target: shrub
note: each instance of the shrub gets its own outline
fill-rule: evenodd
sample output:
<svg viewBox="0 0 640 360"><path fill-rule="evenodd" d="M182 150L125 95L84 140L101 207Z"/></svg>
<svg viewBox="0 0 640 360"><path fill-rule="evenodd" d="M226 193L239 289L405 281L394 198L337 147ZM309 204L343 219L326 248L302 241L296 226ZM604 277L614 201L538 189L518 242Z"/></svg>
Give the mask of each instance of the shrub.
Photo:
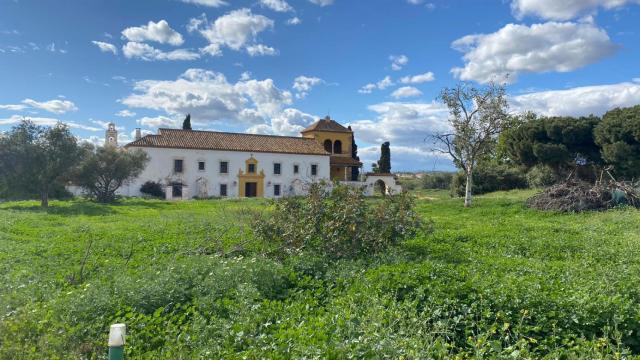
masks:
<svg viewBox="0 0 640 360"><path fill-rule="evenodd" d="M555 173L552 169L547 166L543 165L536 165L529 170L526 175L527 182L530 188L541 188L551 186L557 182L557 177Z"/></svg>
<svg viewBox="0 0 640 360"><path fill-rule="evenodd" d="M414 199L406 194L389 196L374 205L366 200L361 190L343 186L337 186L330 192L326 191L319 185L312 185L307 198L286 198L274 202L272 215L259 218L253 225L255 235L261 240L278 242L287 253L313 253L332 258L352 258L364 254L378 252L407 238L414 236L424 228L422 221L414 209Z"/></svg>
<svg viewBox="0 0 640 360"><path fill-rule="evenodd" d="M143 194L148 195L152 197L163 198L165 198L165 192L162 185L158 182L151 181L147 181L141 186L140 191Z"/></svg>
<svg viewBox="0 0 640 360"><path fill-rule="evenodd" d="M484 165L478 167L473 174L473 187L472 192L475 194L483 194L496 191L502 191L527 188L528 184L525 174L518 169L505 165ZM465 192L465 186L466 178L463 173L458 173L453 177L452 186L452 194L456 196L464 196Z"/></svg>
<svg viewBox="0 0 640 360"><path fill-rule="evenodd" d="M428 173L423 175L422 182L422 187L425 189L450 189L454 173L440 173L436 172L434 173Z"/></svg>

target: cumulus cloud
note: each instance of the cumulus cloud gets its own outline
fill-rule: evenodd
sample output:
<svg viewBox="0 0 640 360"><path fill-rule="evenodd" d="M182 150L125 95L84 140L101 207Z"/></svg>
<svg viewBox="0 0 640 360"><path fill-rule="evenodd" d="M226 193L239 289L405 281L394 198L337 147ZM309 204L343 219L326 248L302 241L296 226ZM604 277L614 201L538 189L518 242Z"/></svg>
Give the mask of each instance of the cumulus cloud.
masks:
<svg viewBox="0 0 640 360"><path fill-rule="evenodd" d="M334 0L308 0L312 3L323 7L325 6L332 5L334 2Z"/></svg>
<svg viewBox="0 0 640 360"><path fill-rule="evenodd" d="M553 0L513 0L511 4L512 10L515 16L519 18L526 16L536 16L544 19L557 20L570 20L582 16L594 14L599 8L610 9L619 8L628 4L639 4L640 0L565 0L561 1Z"/></svg>
<svg viewBox="0 0 640 360"><path fill-rule="evenodd" d="M401 70L409 61L409 58L405 55L391 55L388 59L392 62L391 66L392 70L397 71Z"/></svg>
<svg viewBox="0 0 640 360"><path fill-rule="evenodd" d="M122 110L116 113L115 115L119 117L132 117L136 116L136 113L126 109L124 110Z"/></svg>
<svg viewBox="0 0 640 360"><path fill-rule="evenodd" d="M134 42L128 42L123 46L122 50L125 57L138 59L146 61L180 61L178 60L186 61L198 59L201 54L185 49L179 49L166 52L162 51L144 43Z"/></svg>
<svg viewBox="0 0 640 360"><path fill-rule="evenodd" d="M57 99L43 102L39 102L32 99L24 99L22 103L33 108L38 109L44 110L53 113L58 114L62 114L73 111L77 111L78 109L74 103L68 100L61 100Z"/></svg>
<svg viewBox="0 0 640 360"><path fill-rule="evenodd" d="M28 120L32 122L37 125L46 126L53 126L59 123L63 123L73 129L77 129L91 131L95 132L103 130L101 128L93 127L82 124L76 122L68 121L62 121L55 118L23 116L19 115L13 115L8 118L0 119L0 125L14 125L18 124L24 120Z"/></svg>
<svg viewBox="0 0 640 360"><path fill-rule="evenodd" d="M410 86L404 86L406 87L401 87L395 90L391 95L393 98L397 99L422 96L420 95L424 94L418 89L414 87Z"/></svg>
<svg viewBox="0 0 640 360"><path fill-rule="evenodd" d="M317 77L299 76L295 78L292 88L296 91L296 98L302 99L306 97L312 88L320 84L324 83L324 81Z"/></svg>
<svg viewBox="0 0 640 360"><path fill-rule="evenodd" d="M274 28L274 21L264 16L253 14L250 9L243 8L229 12L229 13L218 18L214 22L209 22L205 14L197 18L192 18L187 27L188 31L192 32L197 31L209 41L209 45L201 50L205 53L216 56L221 55L222 48L226 47L236 51L244 50L248 52L252 55L272 55L276 53L275 49L258 43L258 35L263 31Z"/></svg>
<svg viewBox="0 0 640 360"><path fill-rule="evenodd" d="M404 84L417 84L434 81L435 79L433 72L425 72L427 73L411 76L407 76L400 78L400 82Z"/></svg>
<svg viewBox="0 0 640 360"><path fill-rule="evenodd" d="M277 12L289 12L295 10L284 0L260 0L260 4L264 7L266 7Z"/></svg>
<svg viewBox="0 0 640 360"><path fill-rule="evenodd" d="M469 35L452 42L453 48L464 53L465 66L452 69L453 74L462 80L472 80L484 83L491 81L500 81L514 82L520 73L565 72L569 72L596 62L613 54L617 48L611 41L606 32L590 23L551 22L542 24L524 25L509 24L494 33Z"/></svg>
<svg viewBox="0 0 640 360"><path fill-rule="evenodd" d="M17 111L21 111L27 108L27 106L22 104L8 104L4 105L0 105L0 110Z"/></svg>
<svg viewBox="0 0 640 360"><path fill-rule="evenodd" d="M93 44L99 47L100 51L105 52L110 52L114 54L114 55L118 53L116 46L110 43L98 41L92 41Z"/></svg>
<svg viewBox="0 0 640 360"><path fill-rule="evenodd" d="M177 128L180 124L180 120L176 118L171 118L164 116L158 116L156 117L144 117L136 121L139 125L151 128Z"/></svg>
<svg viewBox="0 0 640 360"><path fill-rule="evenodd" d="M394 85L394 83L390 76L386 76L385 78L381 80L376 83L370 83L363 86L358 92L364 94L369 94L373 92L375 90L383 90L389 87Z"/></svg>
<svg viewBox="0 0 640 360"><path fill-rule="evenodd" d="M293 18L288 19L286 23L288 25L298 25L302 23L302 21L301 19L297 17L293 17Z"/></svg>
<svg viewBox="0 0 640 360"><path fill-rule="evenodd" d="M272 118L269 124L258 124L251 127L246 132L257 134L288 135L289 136L299 136L302 130L314 122L315 122L318 117L305 113L297 109L288 108Z"/></svg>
<svg viewBox="0 0 640 360"><path fill-rule="evenodd" d="M221 122L225 121L248 124L264 123L270 118L280 114L281 109L292 102L292 94L288 91L284 91L277 88L271 79L259 80L251 79L241 80L234 84L229 82L223 74L201 69L189 69L176 80L172 81L164 80L146 80L135 82L134 93L123 99L121 103L134 108L142 108L165 111L169 116L183 116L189 112L193 119L203 122Z"/></svg>
<svg viewBox="0 0 640 360"><path fill-rule="evenodd" d="M601 115L610 110L617 107L627 107L640 104L640 84L633 82L624 82L615 84L579 87L563 90L543 91L520 95L510 98L510 109L517 112L532 111L542 115L553 116L580 116L592 114Z"/></svg>
<svg viewBox="0 0 640 360"><path fill-rule="evenodd" d="M136 27L131 27L122 31L123 36L130 41L136 42L154 41L163 44L169 44L175 46L179 46L183 44L184 40L181 34L171 28L166 20L161 20L155 24L153 21L149 21L147 25Z"/></svg>

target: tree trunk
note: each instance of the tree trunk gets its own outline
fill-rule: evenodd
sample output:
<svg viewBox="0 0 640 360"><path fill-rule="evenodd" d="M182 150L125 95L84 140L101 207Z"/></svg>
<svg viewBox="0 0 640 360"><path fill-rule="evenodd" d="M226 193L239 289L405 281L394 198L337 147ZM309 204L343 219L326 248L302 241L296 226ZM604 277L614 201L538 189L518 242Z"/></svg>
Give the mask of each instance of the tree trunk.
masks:
<svg viewBox="0 0 640 360"><path fill-rule="evenodd" d="M48 197L49 199L48 189L46 188L42 189L41 190L41 207L44 208L48 208Z"/></svg>
<svg viewBox="0 0 640 360"><path fill-rule="evenodd" d="M473 169L470 167L468 167L466 173L466 183L465 194L464 207L466 208L471 206L472 204L472 181Z"/></svg>

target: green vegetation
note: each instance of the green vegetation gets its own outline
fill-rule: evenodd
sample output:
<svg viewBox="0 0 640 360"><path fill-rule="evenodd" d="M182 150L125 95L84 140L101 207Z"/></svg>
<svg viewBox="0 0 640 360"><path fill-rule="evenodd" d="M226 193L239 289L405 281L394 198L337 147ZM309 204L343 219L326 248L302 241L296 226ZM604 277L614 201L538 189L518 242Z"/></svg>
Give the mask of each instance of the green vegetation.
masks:
<svg viewBox="0 0 640 360"><path fill-rule="evenodd" d="M208 200L174 203L152 200L127 200L115 205L101 205L85 201L51 202L49 211L41 210L36 201L0 203L0 359L105 357L108 325L119 321L128 324L127 352L130 358L402 358L543 358L617 358L640 353L640 287L640 215L637 210L622 208L604 212L558 214L526 209L522 202L532 194L531 190L496 193L478 197L473 208L463 209L460 199L451 199L445 191L417 191L417 212L433 223L434 233L419 235L377 254L329 262L314 256L288 256L273 243L253 238L247 226L262 211L272 211L271 203L259 200Z"/></svg>

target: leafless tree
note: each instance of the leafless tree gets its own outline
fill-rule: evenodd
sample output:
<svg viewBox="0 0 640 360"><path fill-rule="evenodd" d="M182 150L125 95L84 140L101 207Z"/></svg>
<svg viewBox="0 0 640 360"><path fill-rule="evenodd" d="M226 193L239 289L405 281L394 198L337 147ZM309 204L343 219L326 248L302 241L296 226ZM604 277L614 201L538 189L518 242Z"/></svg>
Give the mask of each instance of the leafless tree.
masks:
<svg viewBox="0 0 640 360"><path fill-rule="evenodd" d="M466 177L465 199L464 206L469 207L472 202L472 189L474 168L481 158L491 152L496 138L509 121L507 111L508 107L504 85L498 85L490 82L486 87L478 88L466 83L459 83L455 88L444 88L438 98L448 107L450 115L448 120L450 132L434 134L436 146L435 150L449 155L457 167L463 170Z"/></svg>

